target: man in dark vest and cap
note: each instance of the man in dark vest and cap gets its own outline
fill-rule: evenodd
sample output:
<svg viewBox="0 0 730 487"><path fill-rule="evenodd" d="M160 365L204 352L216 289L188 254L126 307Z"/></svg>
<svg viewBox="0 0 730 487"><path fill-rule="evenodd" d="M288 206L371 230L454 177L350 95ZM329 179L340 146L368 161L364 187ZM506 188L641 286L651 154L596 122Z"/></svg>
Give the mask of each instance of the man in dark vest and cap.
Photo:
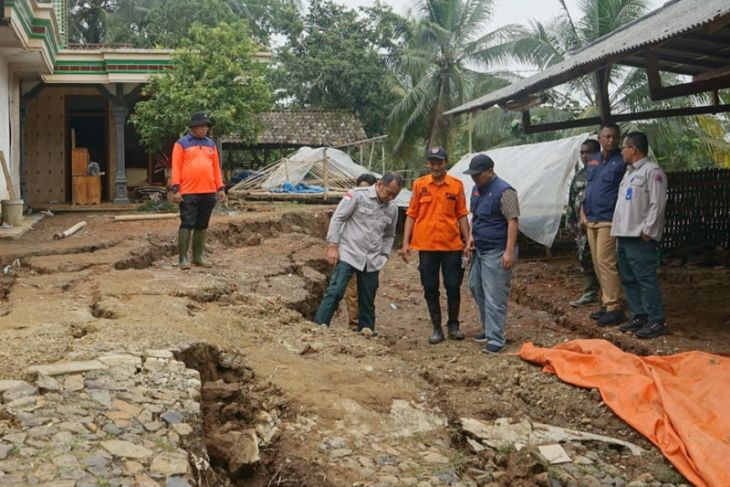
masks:
<svg viewBox="0 0 730 487"><path fill-rule="evenodd" d="M470 273L469 285L478 307L483 332L474 339L479 342L487 342L483 350L487 353L498 353L502 351L506 342L504 330L511 282L512 268L517 258L517 250L516 246L518 231L519 203L516 190L494 173L494 161L486 154L479 154L471 159L469 169L463 173L471 176L475 184L471 196L470 210L472 214L472 233L469 245L474 250Z"/></svg>
<svg viewBox="0 0 730 487"><path fill-rule="evenodd" d="M211 125L210 117L204 112L196 112L191 116L190 131L174 144L172 156L172 171L171 184L173 192L173 201L179 204L181 221L178 238L179 264L180 269L189 269L188 250L192 239L193 265L207 267L203 254L210 217L217 200L225 201L226 197L222 180L218 152L215 142L207 135Z"/></svg>

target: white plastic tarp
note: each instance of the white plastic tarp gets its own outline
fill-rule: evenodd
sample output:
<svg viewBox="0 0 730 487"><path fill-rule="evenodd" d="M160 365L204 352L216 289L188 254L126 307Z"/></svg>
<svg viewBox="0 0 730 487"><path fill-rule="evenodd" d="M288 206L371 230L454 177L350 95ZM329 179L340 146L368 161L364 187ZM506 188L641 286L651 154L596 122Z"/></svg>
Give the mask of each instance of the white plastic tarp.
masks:
<svg viewBox="0 0 730 487"><path fill-rule="evenodd" d="M583 135L547 142L500 148L481 152L494 160L496 174L515 188L518 194L520 207L519 230L528 237L548 247L552 245L559 229L560 222L568 203L570 187L576 166L579 161L579 146L590 134ZM449 170L449 174L463 181L468 206L474 184L470 176L462 174L468 168L470 160L478 153L472 153L463 157Z"/></svg>
<svg viewBox="0 0 730 487"><path fill-rule="evenodd" d="M262 184L262 189L269 190L279 188L287 181L293 186L302 182L312 169L315 164L321 167L325 158L325 148L302 147L293 154L285 159L282 163ZM328 170L332 177L347 177L356 178L362 174L369 172L366 168L354 162L345 152L332 148L327 148L326 157Z"/></svg>
<svg viewBox="0 0 730 487"><path fill-rule="evenodd" d="M262 184L262 188L269 191L279 188L286 182L294 186L304 181L307 176L315 165L321 166L325 160L325 148L302 147L293 154L285 159L281 165L267 177ZM382 177L379 173L370 171L365 167L354 162L347 153L333 148L326 148L326 158L328 170L331 177L347 177L355 179L365 173L371 173L378 177ZM403 189L395 200L399 207L408 206L411 194L409 190Z"/></svg>

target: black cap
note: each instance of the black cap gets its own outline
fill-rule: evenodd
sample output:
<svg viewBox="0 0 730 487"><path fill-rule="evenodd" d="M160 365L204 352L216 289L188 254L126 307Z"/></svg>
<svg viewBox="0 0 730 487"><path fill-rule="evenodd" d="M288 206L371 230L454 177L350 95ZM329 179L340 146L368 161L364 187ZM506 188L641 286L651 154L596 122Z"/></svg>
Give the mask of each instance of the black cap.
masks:
<svg viewBox="0 0 730 487"><path fill-rule="evenodd" d="M189 126L190 128L198 126L206 125L210 127L212 123L208 113L206 112L197 112L192 114Z"/></svg>
<svg viewBox="0 0 730 487"><path fill-rule="evenodd" d="M433 147L428 150L427 155L427 160L447 160L448 156L446 151L443 147L437 146L438 147Z"/></svg>
<svg viewBox="0 0 730 487"><path fill-rule="evenodd" d="M494 169L494 163L492 159L488 156L484 154L478 154L472 158L469 165L469 169L463 172L463 174L472 175L476 175L486 170Z"/></svg>

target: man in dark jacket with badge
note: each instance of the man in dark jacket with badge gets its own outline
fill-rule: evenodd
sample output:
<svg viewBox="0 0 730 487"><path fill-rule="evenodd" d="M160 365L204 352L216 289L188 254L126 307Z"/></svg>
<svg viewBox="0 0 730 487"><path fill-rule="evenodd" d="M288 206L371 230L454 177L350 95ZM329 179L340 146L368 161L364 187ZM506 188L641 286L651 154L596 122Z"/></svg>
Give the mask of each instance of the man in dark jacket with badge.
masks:
<svg viewBox="0 0 730 487"><path fill-rule="evenodd" d="M519 202L516 190L494 173L494 163L490 157L482 153L472 158L468 170L463 173L472 176L475 185L472 191L470 209L472 216L472 236L469 246L473 249L469 285L478 307L483 333L475 340L488 342L482 351L488 353L498 353L502 351L506 342L504 330L511 282L512 269L517 257L516 245L518 232Z"/></svg>
<svg viewBox="0 0 730 487"><path fill-rule="evenodd" d="M617 264L616 241L611 235L611 227L618 194L619 185L623 177L626 166L619 148L620 140L620 130L616 124L602 126L599 132L599 140L602 151L600 164L588 168L586 189L581 211L581 223L585 226L596 274L599 280L602 293L602 307L589 316L597 321L599 326L611 326L625 321L625 315L621 303L621 288Z"/></svg>

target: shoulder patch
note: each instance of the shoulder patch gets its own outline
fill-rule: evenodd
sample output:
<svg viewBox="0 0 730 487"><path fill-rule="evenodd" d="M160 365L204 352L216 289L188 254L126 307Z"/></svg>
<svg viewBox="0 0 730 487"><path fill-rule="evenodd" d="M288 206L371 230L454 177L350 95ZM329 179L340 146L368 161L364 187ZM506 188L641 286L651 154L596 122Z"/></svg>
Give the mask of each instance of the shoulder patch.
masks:
<svg viewBox="0 0 730 487"><path fill-rule="evenodd" d="M655 181L660 183L663 182L663 178L661 174L656 174L655 179Z"/></svg>

